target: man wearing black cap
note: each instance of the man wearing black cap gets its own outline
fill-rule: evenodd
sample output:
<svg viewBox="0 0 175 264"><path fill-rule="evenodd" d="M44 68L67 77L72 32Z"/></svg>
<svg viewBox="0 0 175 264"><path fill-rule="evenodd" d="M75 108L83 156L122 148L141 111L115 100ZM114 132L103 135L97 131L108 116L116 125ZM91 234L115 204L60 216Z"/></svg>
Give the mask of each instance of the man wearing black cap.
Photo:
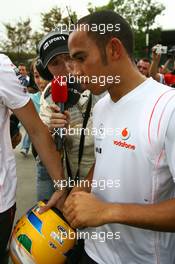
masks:
<svg viewBox="0 0 175 264"><path fill-rule="evenodd" d="M44 68L46 68L48 64L48 63L55 55L68 53L68 48L67 44L68 38L68 34L67 32L63 32L64 35L52 36L46 40L42 46L42 48L40 51L40 56L42 57L42 61ZM55 34L55 30L53 33Z"/></svg>
<svg viewBox="0 0 175 264"><path fill-rule="evenodd" d="M94 152L93 150L94 146L93 142L93 138L91 134L86 135L83 148L83 152L82 159L79 155L80 134L83 124L84 117L86 114L89 102L91 96L89 91L84 91L81 95L77 103L73 107L69 108L69 114L66 110L64 114L60 113L59 107L53 104L50 94L47 89L43 94L41 98L41 102L40 115L41 119L52 129L62 127L66 127L68 132L65 138L65 144L67 156L64 166L66 168L65 173L66 177L71 176L74 178L76 177L78 170L80 179L84 179L92 165L94 161ZM72 62L69 55L68 46L68 33L66 32L53 31L43 38L39 45L39 53L44 69L48 71L55 77L62 76L66 76L69 83L70 73L72 69ZM91 103L92 108L90 107L89 112L90 117L89 118L86 127L91 132L92 124L92 109L94 105L99 98L93 95ZM77 134L69 135L68 128L80 131ZM47 209L51 203L49 202L46 208ZM78 159L82 160L79 165ZM70 169L67 169L69 165ZM51 103L52 107L50 108Z"/></svg>

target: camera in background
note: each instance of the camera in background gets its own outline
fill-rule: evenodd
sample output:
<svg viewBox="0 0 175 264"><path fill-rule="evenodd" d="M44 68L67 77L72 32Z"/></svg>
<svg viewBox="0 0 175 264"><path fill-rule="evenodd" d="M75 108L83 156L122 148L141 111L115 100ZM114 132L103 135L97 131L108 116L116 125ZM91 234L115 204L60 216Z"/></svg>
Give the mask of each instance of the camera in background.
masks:
<svg viewBox="0 0 175 264"><path fill-rule="evenodd" d="M160 45L162 44L157 44L157 45L153 47L153 52L154 50L156 54L167 54L168 47L166 46Z"/></svg>

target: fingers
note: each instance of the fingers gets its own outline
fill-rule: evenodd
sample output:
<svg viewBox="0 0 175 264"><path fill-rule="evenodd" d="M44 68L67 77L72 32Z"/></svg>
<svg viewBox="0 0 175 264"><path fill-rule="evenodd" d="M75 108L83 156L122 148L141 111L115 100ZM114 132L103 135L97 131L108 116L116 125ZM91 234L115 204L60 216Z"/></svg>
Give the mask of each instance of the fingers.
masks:
<svg viewBox="0 0 175 264"><path fill-rule="evenodd" d="M56 192L58 191L54 192L52 196L48 202L45 206L41 206L39 212L39 214L41 214L47 211L51 208L56 206L57 205L59 200L61 200L61 198L63 194L63 192L59 191L61 192Z"/></svg>
<svg viewBox="0 0 175 264"><path fill-rule="evenodd" d="M65 202L63 209L63 214L66 216L64 217L68 217L70 215L74 208L72 201L70 200L69 202Z"/></svg>
<svg viewBox="0 0 175 264"><path fill-rule="evenodd" d="M41 214L42 214L50 209L52 207L50 207L46 205L44 206L40 206L38 213Z"/></svg>
<svg viewBox="0 0 175 264"><path fill-rule="evenodd" d="M72 221L71 224L70 224L73 229L74 229L78 228L81 229L85 228L85 225L81 222L75 217Z"/></svg>
<svg viewBox="0 0 175 264"><path fill-rule="evenodd" d="M64 210L62 211L64 216L71 225L72 220L73 221L75 217L75 212L74 212L72 208L72 211L69 207L69 210L62 209Z"/></svg>
<svg viewBox="0 0 175 264"><path fill-rule="evenodd" d="M82 192L83 194L84 192L79 191L81 192L76 192L69 194L68 198L66 200L64 205L64 209L67 210L68 208L73 206L73 207L77 204L74 204L76 201L77 198L78 200Z"/></svg>
<svg viewBox="0 0 175 264"><path fill-rule="evenodd" d="M50 106L51 109L53 113L51 114L50 118L49 129L51 130L55 128L63 128L67 126L70 121L70 115L68 111L63 112L65 113L60 113L60 108L57 106L51 105L53 106Z"/></svg>
<svg viewBox="0 0 175 264"><path fill-rule="evenodd" d="M56 106L58 105L52 104L54 105L50 105L50 109L51 109L53 113L58 112L56 113L60 112L60 107Z"/></svg>
<svg viewBox="0 0 175 264"><path fill-rule="evenodd" d="M80 215L79 214L79 207L78 202L80 198L81 200L81 196L83 192L76 192L71 194L70 194L66 200L64 204L63 210L63 214L72 227L72 228L83 227L84 225L78 220Z"/></svg>
<svg viewBox="0 0 175 264"><path fill-rule="evenodd" d="M68 111L64 111L64 114L66 117L67 122L70 123L70 113Z"/></svg>
<svg viewBox="0 0 175 264"><path fill-rule="evenodd" d="M81 218L82 218L80 214L77 214L77 210L75 209L76 210L68 211L68 213L65 213L65 211L63 211L63 214L66 219L73 229L80 228L84 228L85 226L85 225L82 220Z"/></svg>
<svg viewBox="0 0 175 264"><path fill-rule="evenodd" d="M63 210L63 212L62 210L64 216L67 220L68 222L71 226L71 227L75 229L76 228L81 227L80 224L77 219L78 218L77 215L77 211L73 206L65 207L64 205Z"/></svg>
<svg viewBox="0 0 175 264"><path fill-rule="evenodd" d="M67 125L68 121L67 120L67 116L65 114L59 113L53 113L51 116L50 120L49 129L58 128L63 128Z"/></svg>

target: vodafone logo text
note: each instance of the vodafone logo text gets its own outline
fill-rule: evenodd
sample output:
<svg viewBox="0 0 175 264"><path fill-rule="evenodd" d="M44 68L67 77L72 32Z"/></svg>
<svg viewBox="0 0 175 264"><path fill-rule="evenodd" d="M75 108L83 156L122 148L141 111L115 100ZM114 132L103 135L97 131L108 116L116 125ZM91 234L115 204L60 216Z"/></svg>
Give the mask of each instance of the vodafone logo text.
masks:
<svg viewBox="0 0 175 264"><path fill-rule="evenodd" d="M135 150L135 145L127 144L127 143L123 141L124 142L115 140L114 143L114 145L125 148L133 150Z"/></svg>
<svg viewBox="0 0 175 264"><path fill-rule="evenodd" d="M119 140L115 140L113 141L114 145L120 147L132 150L135 150L136 149L135 145L124 142L130 138L130 130L129 132L128 128L124 128L121 132L120 137L123 141Z"/></svg>

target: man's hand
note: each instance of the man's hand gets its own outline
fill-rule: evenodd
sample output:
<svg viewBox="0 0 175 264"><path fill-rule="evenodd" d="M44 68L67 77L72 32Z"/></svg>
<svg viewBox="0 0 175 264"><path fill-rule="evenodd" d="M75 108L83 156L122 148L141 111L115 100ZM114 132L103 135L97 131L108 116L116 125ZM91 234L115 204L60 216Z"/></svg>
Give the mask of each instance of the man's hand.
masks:
<svg viewBox="0 0 175 264"><path fill-rule="evenodd" d="M108 207L108 203L102 201L97 198L93 194L84 192L75 192L71 194L70 194L65 203L64 204L63 210L63 214L66 218L72 227L73 228L93 227L98 226L105 224L106 212L107 214Z"/></svg>
<svg viewBox="0 0 175 264"><path fill-rule="evenodd" d="M60 108L57 106L50 106L51 109L53 113L52 114L50 118L50 122L49 129L52 130L55 128L62 128L66 127L67 128L70 121L70 115L68 111L64 111L64 113L60 113Z"/></svg>
<svg viewBox="0 0 175 264"><path fill-rule="evenodd" d="M62 189L64 190L56 191L55 191L48 202L45 206L40 207L39 213L41 214L45 212L50 209L50 208L55 207L61 211L63 210L63 206L68 194L68 190L66 189Z"/></svg>
<svg viewBox="0 0 175 264"><path fill-rule="evenodd" d="M18 132L18 133L14 135L11 139L13 149L16 148L17 145L21 142L22 136L20 132Z"/></svg>
<svg viewBox="0 0 175 264"><path fill-rule="evenodd" d="M159 64L161 56L161 54L160 53L156 53L156 51L157 45L153 47L152 50L152 59L155 63Z"/></svg>
<svg viewBox="0 0 175 264"><path fill-rule="evenodd" d="M158 44L152 48L152 61L149 71L149 76L150 76L154 79L159 82L161 81L161 74L160 76L159 71L158 69L161 56L161 54L157 53L156 52L157 46L160 44Z"/></svg>

